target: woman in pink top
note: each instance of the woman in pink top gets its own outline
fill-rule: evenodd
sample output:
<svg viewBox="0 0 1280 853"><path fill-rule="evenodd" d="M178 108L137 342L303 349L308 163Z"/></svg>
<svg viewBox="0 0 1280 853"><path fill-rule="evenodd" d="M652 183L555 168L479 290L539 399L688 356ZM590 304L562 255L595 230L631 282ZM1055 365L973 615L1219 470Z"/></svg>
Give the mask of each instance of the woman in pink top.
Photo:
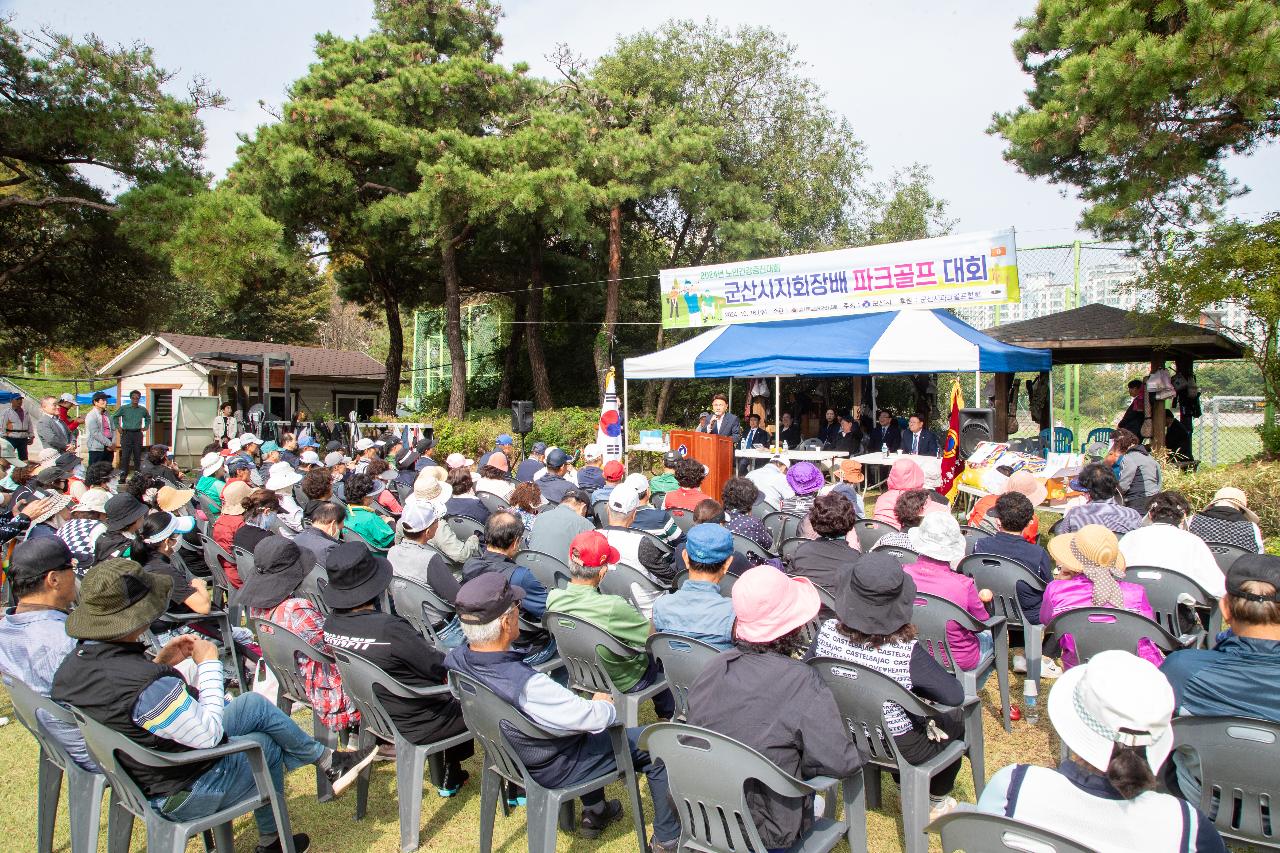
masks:
<svg viewBox="0 0 1280 853"><path fill-rule="evenodd" d="M1084 607L1105 607L1128 610L1151 619L1155 616L1142 586L1121 581L1126 566L1115 533L1101 525L1087 525L1074 533L1059 535L1050 541L1048 550L1064 578L1052 581L1046 586L1041 607L1041 622L1047 625L1057 614ZM1067 633L1060 638L1061 656L1064 669L1068 669L1078 664L1073 637ZM1158 666L1162 663L1164 656L1150 640L1142 639L1136 649L1138 656Z"/></svg>
<svg viewBox="0 0 1280 853"><path fill-rule="evenodd" d="M972 579L952 570L965 555L966 545L957 521L948 513L932 513L924 517L919 526L910 529L908 533L913 549L920 555L917 561L904 567L904 571L913 578L918 592L937 596L957 604L979 620L989 619L984 603L992 598L989 590L978 591ZM990 631L973 632L949 620L947 627L947 643L955 664L964 669L974 669L987 651L995 647Z"/></svg>
<svg viewBox="0 0 1280 853"><path fill-rule="evenodd" d="M393 489L389 487L394 480L387 479L386 472L391 470L388 463L379 459L375 459L368 464L365 473L382 480L384 488L378 492L376 502L393 514L398 516L404 511Z"/></svg>
<svg viewBox="0 0 1280 853"><path fill-rule="evenodd" d="M885 522L896 528L901 528L895 512L895 503L903 492L922 488L925 480L924 472L914 460L907 458L901 458L894 462L887 480L887 490L877 498L874 510L874 519ZM929 501L925 506L923 512L930 513L946 510L946 505L935 501Z"/></svg>

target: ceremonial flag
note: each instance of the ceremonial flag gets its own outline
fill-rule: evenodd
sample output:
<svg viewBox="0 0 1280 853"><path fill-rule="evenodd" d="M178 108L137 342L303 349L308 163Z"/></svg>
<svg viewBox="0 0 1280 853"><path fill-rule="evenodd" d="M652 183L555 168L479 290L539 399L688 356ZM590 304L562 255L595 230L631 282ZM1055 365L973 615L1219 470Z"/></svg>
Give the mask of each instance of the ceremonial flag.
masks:
<svg viewBox="0 0 1280 853"><path fill-rule="evenodd" d="M622 427L615 384L615 371L611 368L606 376L605 394L595 442L603 449L603 461L617 460L621 462L623 455Z"/></svg>
<svg viewBox="0 0 1280 853"><path fill-rule="evenodd" d="M964 405L960 381L953 381L951 396L951 408L948 431L944 443L941 466L941 482L936 491L951 501L958 485L958 480L966 465L959 455L960 410Z"/></svg>

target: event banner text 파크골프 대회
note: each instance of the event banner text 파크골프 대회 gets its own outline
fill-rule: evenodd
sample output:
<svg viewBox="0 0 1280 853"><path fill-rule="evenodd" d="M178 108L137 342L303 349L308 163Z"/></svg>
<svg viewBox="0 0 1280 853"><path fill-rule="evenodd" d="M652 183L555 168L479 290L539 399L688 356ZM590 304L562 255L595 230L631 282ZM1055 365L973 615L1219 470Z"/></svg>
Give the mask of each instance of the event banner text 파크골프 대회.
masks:
<svg viewBox="0 0 1280 853"><path fill-rule="evenodd" d="M1020 299L1014 229L1001 230L750 261L661 271L662 324L667 328L691 328L855 314L907 308L931 309L1016 302Z"/></svg>

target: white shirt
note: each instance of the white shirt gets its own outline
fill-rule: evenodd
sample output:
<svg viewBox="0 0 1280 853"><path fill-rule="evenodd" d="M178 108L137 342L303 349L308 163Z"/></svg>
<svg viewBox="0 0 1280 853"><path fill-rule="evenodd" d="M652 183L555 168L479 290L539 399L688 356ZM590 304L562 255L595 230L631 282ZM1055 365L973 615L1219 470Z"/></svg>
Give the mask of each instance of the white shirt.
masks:
<svg viewBox="0 0 1280 853"><path fill-rule="evenodd" d="M1149 566L1176 571L1195 580L1211 595L1220 597L1225 594L1225 578L1212 553L1204 541L1190 532L1169 524L1156 523L1133 530L1121 537L1119 548L1128 566Z"/></svg>
<svg viewBox="0 0 1280 853"><path fill-rule="evenodd" d="M751 471L745 476L755 484L765 500L774 507L780 507L783 500L796 496L786 479L786 474L774 464L768 463L757 469Z"/></svg>

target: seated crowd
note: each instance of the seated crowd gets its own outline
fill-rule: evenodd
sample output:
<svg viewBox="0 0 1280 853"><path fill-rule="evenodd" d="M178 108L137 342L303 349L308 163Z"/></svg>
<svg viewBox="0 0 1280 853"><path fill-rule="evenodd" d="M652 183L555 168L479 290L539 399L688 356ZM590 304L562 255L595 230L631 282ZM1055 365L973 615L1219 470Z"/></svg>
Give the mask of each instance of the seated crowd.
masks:
<svg viewBox="0 0 1280 853"><path fill-rule="evenodd" d="M1090 464L1078 477L1088 501L1069 511L1042 548L1034 511L1044 492L1015 473L967 518L984 537L972 542L912 458L897 459L871 513L882 535L864 548L859 535L866 513L860 465L846 462L831 472L779 455L708 495L703 464L669 452L657 477L628 472L593 444L580 456L536 442L522 461L506 434L477 463L456 452L438 463L431 438L407 447L390 433L343 447L242 436L230 447L207 447L190 488L162 452L148 454L149 468L117 486L111 471L60 455L5 475L0 543L17 538L7 575L14 604L0 620L0 672L155 751L184 752L247 736L262 744L278 791L286 771L312 764L340 795L376 760L397 758L393 744L334 751L316 741L256 692L227 698L226 642L252 664L260 656L253 633L241 625L224 637L213 620L221 599L330 656L335 650L367 660L409 690L442 687L454 672L478 682L547 735L504 729L506 740L540 787L568 787L617 769L611 729L624 723L620 701L643 690L660 722L676 718L745 743L791 775L848 778L866 764L831 690L808 660L833 659L875 670L940 710L927 720L886 701L882 729L908 764L927 763L965 735L965 690L955 671L976 669L995 652L992 631L947 623L945 640L955 669L945 669L919 636L914 616L922 593L950 601L981 623L989 620L994 595L964 572L966 557L987 555L1016 563L1031 573L1007 580L1024 624L1041 626L1078 607L1114 608L1154 617L1145 588L1125 575L1135 567L1169 570L1195 581L1228 627L1210 646L1165 652L1149 639L1080 662L1075 636L1051 637L1039 675L1054 682L1046 706L1067 758L1055 769L1018 764L996 771L975 808L1033 823L1098 850L1225 850L1214 824L1199 811L1203 776L1197 755L1176 749L1171 722L1178 715L1251 717L1280 723L1280 559L1262 553L1257 521L1241 491L1226 488L1196 514L1179 492L1155 492L1137 509L1123 501L1112 469ZM129 768L155 809L172 821L208 816L251 793L255 783L242 753L192 766ZM466 735L469 724L457 697L438 691L412 699L378 690L376 695L405 741L421 746ZM591 623L628 652L597 651L613 692L576 691L561 664L552 614ZM769 851L790 849L822 815L814 800L787 798L754 783L746 791L751 818ZM335 663L297 659L308 703L323 727L357 741L362 716ZM653 798L651 851L677 851L682 830L664 765L641 748L643 727L631 726L624 741ZM707 660L678 706L659 661L645 649L655 632L707 650ZM431 784L442 798L466 792L474 741L462 740L431 764ZM583 796L578 834L595 839L624 814L622 804L599 791ZM958 757L928 783L930 818L955 810ZM97 768L77 728L51 720L46 725L79 766ZM412 621L393 607L392 582L413 584L431 594ZM260 851L285 849L269 805L255 811ZM1205 540L1251 550L1222 571ZM502 791L508 807L524 804L525 791L508 779ZM834 442L857 426L833 421ZM291 847L304 851L310 839L298 832Z"/></svg>

